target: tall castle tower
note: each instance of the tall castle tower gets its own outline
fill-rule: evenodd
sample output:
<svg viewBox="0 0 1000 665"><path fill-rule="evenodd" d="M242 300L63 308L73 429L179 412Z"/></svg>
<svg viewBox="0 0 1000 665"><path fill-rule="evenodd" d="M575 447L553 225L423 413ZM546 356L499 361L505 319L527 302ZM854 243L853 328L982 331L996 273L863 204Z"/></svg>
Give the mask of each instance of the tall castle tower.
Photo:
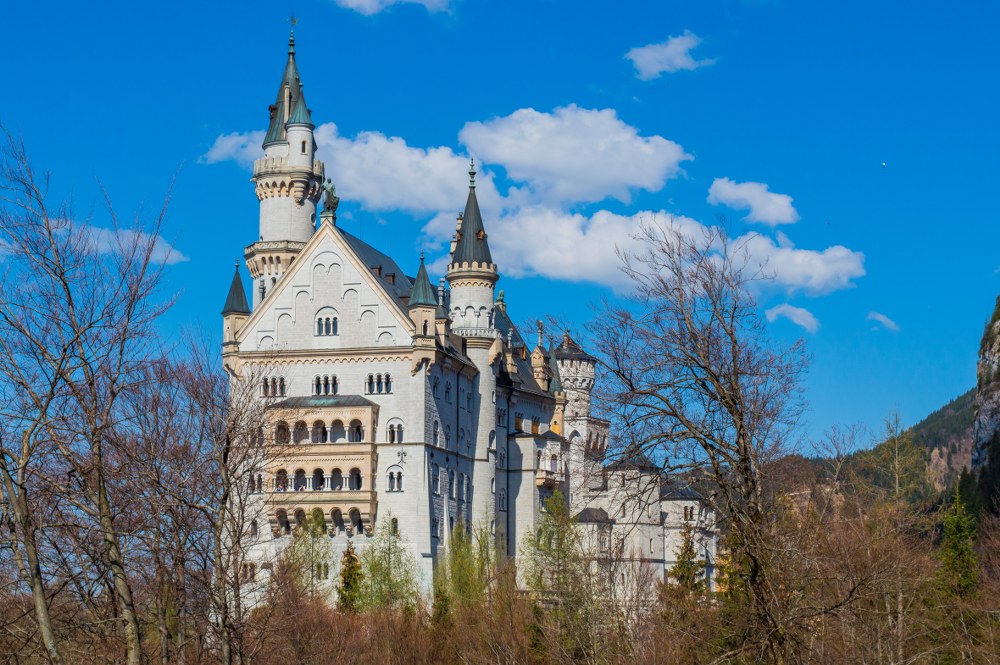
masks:
<svg viewBox="0 0 1000 665"><path fill-rule="evenodd" d="M247 264L254 281L253 304L255 308L305 245L315 229L317 203L322 192L324 164L315 159L316 147L311 114L306 103L295 60L294 33L289 38L288 59L275 102L269 107L270 121L263 143L264 157L255 161L252 178L260 205L259 240L245 249Z"/></svg>
<svg viewBox="0 0 1000 665"><path fill-rule="evenodd" d="M451 288L450 308L452 331L464 338L466 353L479 370L474 391L479 396L475 434L476 447L473 471L473 487L482 488L489 487L494 476L494 466L489 459L489 445L495 434L495 406L496 372L494 366L501 344L494 318L494 287L499 278L497 267L492 259L475 190L475 166L470 164L470 181L469 194L446 275ZM478 500L472 507L473 523L488 523L494 508Z"/></svg>

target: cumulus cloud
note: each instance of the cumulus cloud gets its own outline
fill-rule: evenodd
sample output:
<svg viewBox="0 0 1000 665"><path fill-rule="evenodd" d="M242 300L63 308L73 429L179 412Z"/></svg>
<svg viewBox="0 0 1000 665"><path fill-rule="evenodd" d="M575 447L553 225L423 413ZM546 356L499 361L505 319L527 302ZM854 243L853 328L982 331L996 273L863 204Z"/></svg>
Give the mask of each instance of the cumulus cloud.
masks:
<svg viewBox="0 0 1000 665"><path fill-rule="evenodd" d="M671 73L682 70L694 70L700 67L711 65L715 63L715 59L705 59L697 60L691 55L691 51L701 43L702 39L689 30L685 30L682 35L670 37L667 41L630 49L625 57L631 60L637 71L638 78L645 80L656 78L665 73Z"/></svg>
<svg viewBox="0 0 1000 665"><path fill-rule="evenodd" d="M870 311L867 315L866 320L874 321L880 324L886 329L893 332L898 332L900 329L899 325L889 317L876 311Z"/></svg>
<svg viewBox="0 0 1000 665"><path fill-rule="evenodd" d="M748 182L738 183L728 178L716 178L709 189L708 202L714 205L722 204L735 209L749 209L749 214L743 219L773 225L793 223L799 220L799 216L792 204L793 198L787 195L770 192L767 184L756 182Z"/></svg>
<svg viewBox="0 0 1000 665"><path fill-rule="evenodd" d="M252 166L253 161L264 155L262 145L265 134L263 130L242 133L235 132L218 136L208 151L199 158L199 162L210 164L232 160L244 167Z"/></svg>
<svg viewBox="0 0 1000 665"><path fill-rule="evenodd" d="M369 16L380 12L398 4L416 4L424 7L431 12L447 11L450 6L450 0L335 0L336 4L341 7L353 10L363 15Z"/></svg>
<svg viewBox="0 0 1000 665"><path fill-rule="evenodd" d="M342 199L358 201L371 210L401 210L426 213L448 210L460 211L464 206L468 191L469 160L467 156L457 154L447 147L420 148L408 145L404 138L387 136L378 132L363 132L352 138L340 136L335 123L325 123L315 130L319 158L325 162L327 175L335 182ZM477 195L481 204L495 210L499 208L499 198L492 175L487 172L477 175Z"/></svg>
<svg viewBox="0 0 1000 665"><path fill-rule="evenodd" d="M782 234L783 242L778 244L769 237L754 233L744 236L740 239L752 260L756 261L766 275L772 278L775 286L789 293L802 291L809 295L819 295L854 286L853 280L865 276L864 254L839 245L832 246L822 250L800 249L791 244L787 237Z"/></svg>
<svg viewBox="0 0 1000 665"><path fill-rule="evenodd" d="M814 333L818 331L819 327L819 322L815 316L808 310L785 303L766 310L765 315L769 322L773 322L779 318L784 318L803 328L810 333Z"/></svg>
<svg viewBox="0 0 1000 665"><path fill-rule="evenodd" d="M478 157L489 163L502 165L511 179L523 183L526 189L511 192L512 199L553 204L564 202L592 202L611 197L627 202L633 190L642 189L653 191L661 189L667 180L680 174L680 163L691 158L679 144L659 136L641 136L636 128L623 122L613 109L592 110L571 105L557 108L551 113L540 112L530 108L520 109L507 116L483 122L470 122L460 131L460 140Z"/></svg>
<svg viewBox="0 0 1000 665"><path fill-rule="evenodd" d="M112 253L120 248L130 246L133 242L148 243L151 238L148 234L128 229L110 229L89 225L83 225L82 230L99 253ZM153 263L171 265L189 261L188 257L174 247L162 237L157 237L150 258Z"/></svg>

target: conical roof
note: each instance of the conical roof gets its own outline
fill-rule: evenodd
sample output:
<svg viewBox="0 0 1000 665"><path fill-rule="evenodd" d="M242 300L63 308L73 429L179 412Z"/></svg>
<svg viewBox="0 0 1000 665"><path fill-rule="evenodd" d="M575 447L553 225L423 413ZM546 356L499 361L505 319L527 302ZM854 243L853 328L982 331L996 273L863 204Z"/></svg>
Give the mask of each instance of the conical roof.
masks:
<svg viewBox="0 0 1000 665"><path fill-rule="evenodd" d="M311 118L311 114L307 107L301 87L298 99L294 102L294 107L287 124L290 125L296 124L303 125L314 126Z"/></svg>
<svg viewBox="0 0 1000 665"><path fill-rule="evenodd" d="M296 103L302 96L300 79L295 59L294 36L290 36L289 43L288 59L272 110L269 127L264 140L264 145L284 140L285 111L294 112ZM285 110L285 94L286 86L289 90L292 108Z"/></svg>
<svg viewBox="0 0 1000 665"><path fill-rule="evenodd" d="M549 386L549 392L553 395L558 392L563 392L555 350L555 347L551 347L549 353L548 358L550 369L552 374Z"/></svg>
<svg viewBox="0 0 1000 665"><path fill-rule="evenodd" d="M458 234L458 240L452 258L452 264L477 263L489 265L493 263L476 194L474 177L476 172L473 165L470 169L470 183L469 194L461 225Z"/></svg>
<svg viewBox="0 0 1000 665"><path fill-rule="evenodd" d="M239 265L237 264L233 279L231 285L222 313L223 316L234 314L244 314L249 315L251 311L246 296L239 269Z"/></svg>
<svg viewBox="0 0 1000 665"><path fill-rule="evenodd" d="M433 287L432 287L425 267L423 254L421 254L420 264L408 302L408 307L411 308L419 306L436 307L437 303Z"/></svg>

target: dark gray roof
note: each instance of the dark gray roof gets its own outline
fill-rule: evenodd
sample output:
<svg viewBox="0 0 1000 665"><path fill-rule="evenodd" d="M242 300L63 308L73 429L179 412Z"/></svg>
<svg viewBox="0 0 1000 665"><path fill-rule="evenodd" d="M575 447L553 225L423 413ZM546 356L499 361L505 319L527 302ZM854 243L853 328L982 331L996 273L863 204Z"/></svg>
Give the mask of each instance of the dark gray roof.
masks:
<svg viewBox="0 0 1000 665"><path fill-rule="evenodd" d="M311 118L311 114L307 107L306 102L300 88L299 98L295 100L293 109L288 121L288 125L296 124L303 125L314 126Z"/></svg>
<svg viewBox="0 0 1000 665"><path fill-rule="evenodd" d="M636 444L629 444L622 453L621 457L611 463L606 467L609 471L626 470L635 470L652 473L660 473L660 467L651 461L644 451Z"/></svg>
<svg viewBox="0 0 1000 665"><path fill-rule="evenodd" d="M580 523L612 523L615 521L610 518L607 512L601 508L589 508L589 507L580 511L574 518Z"/></svg>
<svg viewBox="0 0 1000 665"><path fill-rule="evenodd" d="M269 408L279 409L288 408L324 408L347 407L358 407L373 406L375 403L359 395L323 395L321 396L311 396L291 397L270 405Z"/></svg>
<svg viewBox="0 0 1000 665"><path fill-rule="evenodd" d="M475 189L474 178L475 173L474 168L470 172L470 188L466 206L458 234L458 240L452 258L452 264L474 263L489 264L493 263L490 252Z"/></svg>
<svg viewBox="0 0 1000 665"><path fill-rule="evenodd" d="M549 392L554 395L555 393L564 391L563 390L559 373L558 365L554 349L550 349L549 354L549 364L552 375L549 386Z"/></svg>
<svg viewBox="0 0 1000 665"><path fill-rule="evenodd" d="M270 120L269 127L264 140L263 145L284 140L285 136L284 131L284 102L286 85L289 89L292 107L294 112L296 101L301 98L301 84L295 60L294 37L290 37L289 44L288 58L276 98L275 104L270 107Z"/></svg>
<svg viewBox="0 0 1000 665"><path fill-rule="evenodd" d="M501 363L498 375L498 384L502 386L509 386L521 391L548 396L546 392L542 391L533 377L533 371L528 358L521 358L520 353L515 349L526 346L524 340L504 309L496 307L494 323L506 340L507 331L512 331L511 340L515 348L514 355L514 362L517 367L517 374L513 376L506 371L505 363Z"/></svg>
<svg viewBox="0 0 1000 665"><path fill-rule="evenodd" d="M702 499L702 495L691 487L689 484L679 479L670 478L664 481L660 489L660 500L690 500L697 501Z"/></svg>
<svg viewBox="0 0 1000 665"><path fill-rule="evenodd" d="M419 306L432 307L437 307L437 301L434 289L431 284L425 267L423 254L421 254L420 264L417 275L414 281L412 290L409 297L408 306L411 307Z"/></svg>
<svg viewBox="0 0 1000 665"><path fill-rule="evenodd" d="M337 229L361 260L370 268L376 266L381 266L381 276L375 275L380 281L383 287L402 309L406 309L406 301L410 296L413 284L398 265L392 258L350 234L341 227L337 227ZM394 275L394 282L389 281L388 275Z"/></svg>
<svg viewBox="0 0 1000 665"><path fill-rule="evenodd" d="M565 331L562 341L556 349L556 357L560 360L583 360L596 363L597 359L584 351L571 337L569 331Z"/></svg>
<svg viewBox="0 0 1000 665"><path fill-rule="evenodd" d="M231 285L222 313L223 317L230 314L250 314L251 312L246 296L239 269L239 265L237 264L234 276Z"/></svg>

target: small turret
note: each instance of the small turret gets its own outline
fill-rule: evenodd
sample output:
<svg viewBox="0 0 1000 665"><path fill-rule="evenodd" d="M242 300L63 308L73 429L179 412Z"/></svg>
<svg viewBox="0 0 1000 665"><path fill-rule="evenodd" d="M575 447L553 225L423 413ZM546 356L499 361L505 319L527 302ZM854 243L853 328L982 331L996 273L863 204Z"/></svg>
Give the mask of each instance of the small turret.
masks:
<svg viewBox="0 0 1000 665"><path fill-rule="evenodd" d="M469 194L465 210L462 216L446 278L451 286L451 299L452 321L457 333L464 336L495 337L493 321L494 299L494 286L499 277L497 266L493 263L475 189L475 168L472 162L469 173L470 177Z"/></svg>
<svg viewBox="0 0 1000 665"><path fill-rule="evenodd" d="M223 342L224 353L228 346L236 345L236 335L251 314L239 269L239 262L237 262L234 275L225 304L222 311L224 321Z"/></svg>
<svg viewBox="0 0 1000 665"><path fill-rule="evenodd" d="M426 270L423 253L421 253L419 269L407 305L410 317L416 327L416 336L421 337L433 337L435 333L435 324L437 304L437 300Z"/></svg>

